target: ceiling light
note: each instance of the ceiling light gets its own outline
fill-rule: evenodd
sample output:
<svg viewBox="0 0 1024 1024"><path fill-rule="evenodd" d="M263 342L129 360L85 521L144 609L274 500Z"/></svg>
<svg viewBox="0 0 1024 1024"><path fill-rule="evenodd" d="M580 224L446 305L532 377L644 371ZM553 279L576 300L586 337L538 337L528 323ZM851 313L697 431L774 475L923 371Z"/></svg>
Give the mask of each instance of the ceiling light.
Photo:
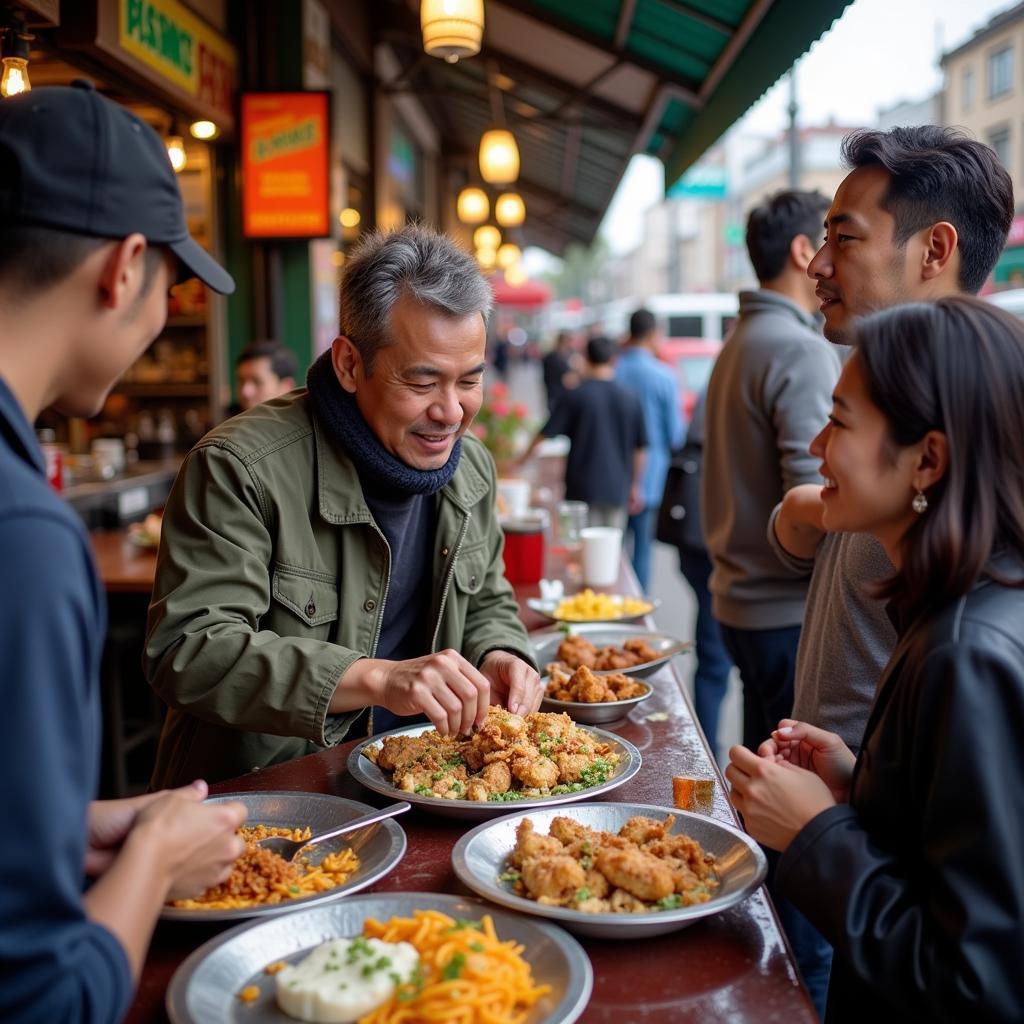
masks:
<svg viewBox="0 0 1024 1024"><path fill-rule="evenodd" d="M486 248L497 250L501 243L501 234L497 227L490 225L484 225L476 229L473 235L473 241L476 249Z"/></svg>
<svg viewBox="0 0 1024 1024"><path fill-rule="evenodd" d="M170 135L165 140L165 144L169 159L175 173L181 172L187 164L187 156L184 145L183 138L179 135Z"/></svg>
<svg viewBox="0 0 1024 1024"><path fill-rule="evenodd" d="M200 120L193 122L190 126L190 133L196 138L205 141L214 139L219 133L219 128L214 122L207 120Z"/></svg>
<svg viewBox="0 0 1024 1024"><path fill-rule="evenodd" d="M467 187L460 192L457 201L457 215L460 221L471 225L483 223L489 215L489 201L487 195L482 189L475 187Z"/></svg>
<svg viewBox="0 0 1024 1024"><path fill-rule="evenodd" d="M481 175L486 182L493 184L510 184L518 178L520 166L520 158L516 141L512 133L506 129L492 129L485 132L481 138L479 154L479 160Z"/></svg>
<svg viewBox="0 0 1024 1024"><path fill-rule="evenodd" d="M347 207L339 213L339 221L342 226L349 229L357 227L361 221L361 215L358 210L352 207Z"/></svg>
<svg viewBox="0 0 1024 1024"><path fill-rule="evenodd" d="M423 45L427 54L455 64L459 59L476 55L480 49L484 24L483 0L421 0L420 15Z"/></svg>
<svg viewBox="0 0 1024 1024"><path fill-rule="evenodd" d="M518 246L512 243L504 243L497 251L497 265L503 269L507 269L517 263L521 257L521 252Z"/></svg>
<svg viewBox="0 0 1024 1024"><path fill-rule="evenodd" d="M525 205L521 196L514 192L507 192L499 196L495 203L495 216L499 224L505 227L513 227L521 225L525 218Z"/></svg>

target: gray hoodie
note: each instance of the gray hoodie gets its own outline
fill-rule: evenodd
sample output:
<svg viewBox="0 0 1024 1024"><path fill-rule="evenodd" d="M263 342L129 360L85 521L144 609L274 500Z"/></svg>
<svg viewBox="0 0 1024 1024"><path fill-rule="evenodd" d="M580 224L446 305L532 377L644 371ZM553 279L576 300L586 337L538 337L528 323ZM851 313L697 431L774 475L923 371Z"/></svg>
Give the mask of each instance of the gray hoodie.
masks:
<svg viewBox="0 0 1024 1024"><path fill-rule="evenodd" d="M740 315L717 360L708 385L701 505L705 537L714 568L710 580L714 615L721 623L735 628L761 630L801 624L809 574L782 565L766 539L766 527L772 511L787 491L798 484L822 482L818 472L819 460L809 454L808 445L826 423L831 407L831 394L841 369L840 349L823 338L811 315L778 293L763 290L740 293Z"/></svg>

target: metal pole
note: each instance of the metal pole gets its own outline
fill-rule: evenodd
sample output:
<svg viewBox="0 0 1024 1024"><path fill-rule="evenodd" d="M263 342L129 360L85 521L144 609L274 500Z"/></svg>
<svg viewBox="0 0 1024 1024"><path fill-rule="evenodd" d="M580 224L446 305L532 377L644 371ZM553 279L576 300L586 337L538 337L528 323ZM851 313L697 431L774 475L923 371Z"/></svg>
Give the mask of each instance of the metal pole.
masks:
<svg viewBox="0 0 1024 1024"><path fill-rule="evenodd" d="M789 188L795 190L800 188L801 177L800 144L797 123L798 106L797 93L796 64L795 63L788 74L789 90L789 102L788 106L789 122L788 131L789 153Z"/></svg>

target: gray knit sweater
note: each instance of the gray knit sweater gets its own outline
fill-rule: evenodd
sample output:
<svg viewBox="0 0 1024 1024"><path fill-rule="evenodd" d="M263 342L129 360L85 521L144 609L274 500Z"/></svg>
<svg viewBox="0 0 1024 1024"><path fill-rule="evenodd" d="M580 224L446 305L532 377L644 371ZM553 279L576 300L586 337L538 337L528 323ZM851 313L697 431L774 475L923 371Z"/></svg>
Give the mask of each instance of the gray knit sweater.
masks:
<svg viewBox="0 0 1024 1024"><path fill-rule="evenodd" d="M820 483L819 460L809 454L808 445L825 424L831 408L831 394L841 369L840 349L825 340L809 314L776 292L740 292L740 317L718 357L708 385L701 505L705 537L714 568L710 580L714 618L731 627L755 630L800 625L811 566L798 570L783 565L769 546L765 531L771 511L789 489L803 483Z"/></svg>

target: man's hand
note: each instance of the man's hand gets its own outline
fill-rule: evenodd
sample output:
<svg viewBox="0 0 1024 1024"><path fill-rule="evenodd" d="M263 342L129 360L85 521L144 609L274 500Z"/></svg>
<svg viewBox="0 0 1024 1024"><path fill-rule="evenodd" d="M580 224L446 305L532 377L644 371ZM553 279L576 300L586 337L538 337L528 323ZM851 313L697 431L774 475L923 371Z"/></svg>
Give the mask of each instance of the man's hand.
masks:
<svg viewBox="0 0 1024 1024"><path fill-rule="evenodd" d="M539 675L529 664L510 652L496 650L488 653L481 664L480 671L490 682L490 703L501 703L513 713L525 716L539 709L544 692Z"/></svg>
<svg viewBox="0 0 1024 1024"><path fill-rule="evenodd" d="M837 803L847 803L856 757L837 734L792 719L782 719L769 739L760 744L758 755L777 761L785 761L813 772L818 775L830 790Z"/></svg>
<svg viewBox="0 0 1024 1024"><path fill-rule="evenodd" d="M761 757L742 746L734 746L729 751L730 763L724 774L731 785L730 800L742 816L748 833L759 842L773 849L785 851L798 833L818 814L837 803L826 785L815 773L796 766L787 760L777 761L772 758Z"/></svg>
<svg viewBox="0 0 1024 1024"><path fill-rule="evenodd" d="M153 793L125 799L94 801L90 803L87 821L87 843L85 863L85 872L88 877L98 877L108 869L115 859L125 839L133 827L140 812L165 793ZM199 800L205 799L209 791L205 781L197 780L187 787L183 787L183 791L191 791L198 795Z"/></svg>

